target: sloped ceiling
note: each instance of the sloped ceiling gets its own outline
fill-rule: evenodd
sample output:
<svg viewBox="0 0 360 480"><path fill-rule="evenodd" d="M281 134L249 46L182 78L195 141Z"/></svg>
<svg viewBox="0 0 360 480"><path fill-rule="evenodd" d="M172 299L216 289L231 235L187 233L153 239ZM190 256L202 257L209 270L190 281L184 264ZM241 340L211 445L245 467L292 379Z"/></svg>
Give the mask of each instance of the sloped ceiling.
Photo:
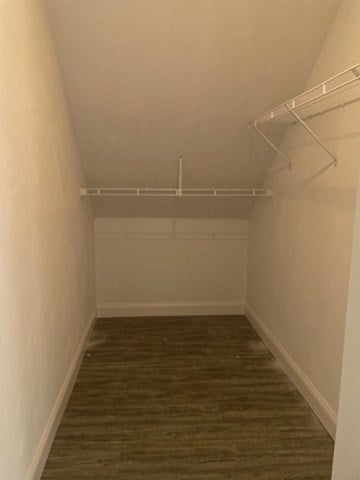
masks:
<svg viewBox="0 0 360 480"><path fill-rule="evenodd" d="M319 52L339 2L333 0L46 0L76 137L89 186L120 187L176 187L178 156L184 156L184 187L246 187L260 186L272 154L261 140L249 135L247 124L254 116L301 91ZM93 200L95 216L212 217L247 217L251 206L251 199L226 199L116 198Z"/></svg>

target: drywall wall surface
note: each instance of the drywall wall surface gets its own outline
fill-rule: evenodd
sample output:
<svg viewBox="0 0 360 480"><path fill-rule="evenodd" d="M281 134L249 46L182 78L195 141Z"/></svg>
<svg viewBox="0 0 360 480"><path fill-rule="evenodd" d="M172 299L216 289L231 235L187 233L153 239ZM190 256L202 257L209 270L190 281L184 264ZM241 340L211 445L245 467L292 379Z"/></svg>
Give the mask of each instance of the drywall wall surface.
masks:
<svg viewBox="0 0 360 480"><path fill-rule="evenodd" d="M70 129L56 62L41 1L35 0L0 0L0 294L0 478L6 480L30 480L32 471L36 470L34 463L41 453L38 449L51 413L81 338L94 311L93 223L90 210L84 201L79 199L79 189L84 183Z"/></svg>
<svg viewBox="0 0 360 480"><path fill-rule="evenodd" d="M247 220L213 219L96 219L95 224L97 279L97 301L99 316L138 314L149 315L153 314L238 313L243 309L245 289L247 236Z"/></svg>
<svg viewBox="0 0 360 480"><path fill-rule="evenodd" d="M355 102L345 108L340 108L309 120L309 124L325 142L338 158L338 167L329 166L331 159L301 126L289 126L282 147L292 159L292 170L284 169L280 158L276 159L270 170L265 183L274 190L274 198L269 202L258 201L253 209L249 225L249 258L247 296L247 303L252 311L287 353L324 408L329 408L336 419L338 403L353 229L357 182L360 159L360 128L359 103ZM342 2L308 83L308 88L358 62L360 58L360 3L356 0L346 0ZM356 87L346 94L333 97L325 103L320 103L309 112L315 113L345 101L360 98L360 87ZM302 116L309 114L303 110Z"/></svg>
<svg viewBox="0 0 360 480"><path fill-rule="evenodd" d="M333 466L333 480L355 480L359 479L360 465L360 387L359 382L360 360L360 294L360 187L358 191L352 258L346 324L342 375L340 395L339 415Z"/></svg>

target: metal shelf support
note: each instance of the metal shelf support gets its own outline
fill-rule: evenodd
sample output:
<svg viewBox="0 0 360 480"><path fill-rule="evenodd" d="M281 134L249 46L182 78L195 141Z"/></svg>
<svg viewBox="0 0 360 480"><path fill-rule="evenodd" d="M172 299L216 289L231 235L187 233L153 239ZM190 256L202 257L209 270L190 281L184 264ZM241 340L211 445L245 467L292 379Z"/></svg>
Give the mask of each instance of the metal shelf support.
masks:
<svg viewBox="0 0 360 480"><path fill-rule="evenodd" d="M178 195L181 195L182 191L183 173L183 157L181 157L179 158L178 169Z"/></svg>
<svg viewBox="0 0 360 480"><path fill-rule="evenodd" d="M261 136L268 145L283 159L287 165L290 170L291 168L291 161L284 153L280 151L272 141L262 132L258 126L256 120L253 125L253 127L257 133Z"/></svg>
<svg viewBox="0 0 360 480"><path fill-rule="evenodd" d="M286 105L289 111L295 118L308 132L322 148L332 159L333 160L333 164L336 168L337 164L337 158L327 147L317 135L295 111L288 105Z"/></svg>

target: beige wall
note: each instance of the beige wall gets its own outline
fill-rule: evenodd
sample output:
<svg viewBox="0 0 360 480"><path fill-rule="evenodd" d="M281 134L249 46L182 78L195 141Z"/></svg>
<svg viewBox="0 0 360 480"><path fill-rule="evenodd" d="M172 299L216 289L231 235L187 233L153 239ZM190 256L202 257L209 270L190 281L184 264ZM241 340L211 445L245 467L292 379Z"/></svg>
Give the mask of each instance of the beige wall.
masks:
<svg viewBox="0 0 360 480"><path fill-rule="evenodd" d="M123 315L240 313L243 309L245 287L247 236L247 220L183 219L97 219L95 224L96 237L97 287L97 299L99 316L108 316Z"/></svg>
<svg viewBox="0 0 360 480"><path fill-rule="evenodd" d="M0 385L0 478L6 480L23 480L32 478L49 430L57 401L80 341L94 312L93 257L93 222L86 203L79 198L79 188L83 182L75 148L71 135L52 45L47 30L41 4L38 0L0 0L0 265Z"/></svg>
<svg viewBox="0 0 360 480"><path fill-rule="evenodd" d="M276 161L265 183L275 191L272 202L258 202L253 210L249 224L249 270L247 292L247 301L252 318L265 335L274 350L287 364L287 368L307 398L330 430L334 434L338 404L347 298L360 146L358 102L348 107L312 120L311 125L320 135L339 158L338 168L325 168L330 159L301 127L290 127L283 143L293 161L293 169L274 173L281 163ZM308 82L310 86L358 62L360 57L360 2L356 0L344 0L341 6ZM358 86L350 95L360 96L360 91ZM340 95L334 102L341 102L344 96ZM324 107L319 103L318 110Z"/></svg>
<svg viewBox="0 0 360 480"><path fill-rule="evenodd" d="M360 387L359 383L360 361L360 294L360 187L358 191L352 259L346 323L343 364L340 396L339 417L334 457L333 480L355 480L359 479L360 465Z"/></svg>

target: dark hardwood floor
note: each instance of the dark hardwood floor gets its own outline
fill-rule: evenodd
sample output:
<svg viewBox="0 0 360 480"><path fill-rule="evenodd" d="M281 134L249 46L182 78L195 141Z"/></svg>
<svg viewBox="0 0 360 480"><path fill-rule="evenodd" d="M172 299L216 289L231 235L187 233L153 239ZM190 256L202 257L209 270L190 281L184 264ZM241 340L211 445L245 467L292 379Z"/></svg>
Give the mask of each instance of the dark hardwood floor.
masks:
<svg viewBox="0 0 360 480"><path fill-rule="evenodd" d="M245 318L246 317L222 317L109 319L97 321L95 335L106 337L105 343L98 345L85 356L78 379L59 429L43 475L42 480L78 480L82 479L133 480L305 480L330 480L333 445L332 441L302 398L285 376Z"/></svg>

